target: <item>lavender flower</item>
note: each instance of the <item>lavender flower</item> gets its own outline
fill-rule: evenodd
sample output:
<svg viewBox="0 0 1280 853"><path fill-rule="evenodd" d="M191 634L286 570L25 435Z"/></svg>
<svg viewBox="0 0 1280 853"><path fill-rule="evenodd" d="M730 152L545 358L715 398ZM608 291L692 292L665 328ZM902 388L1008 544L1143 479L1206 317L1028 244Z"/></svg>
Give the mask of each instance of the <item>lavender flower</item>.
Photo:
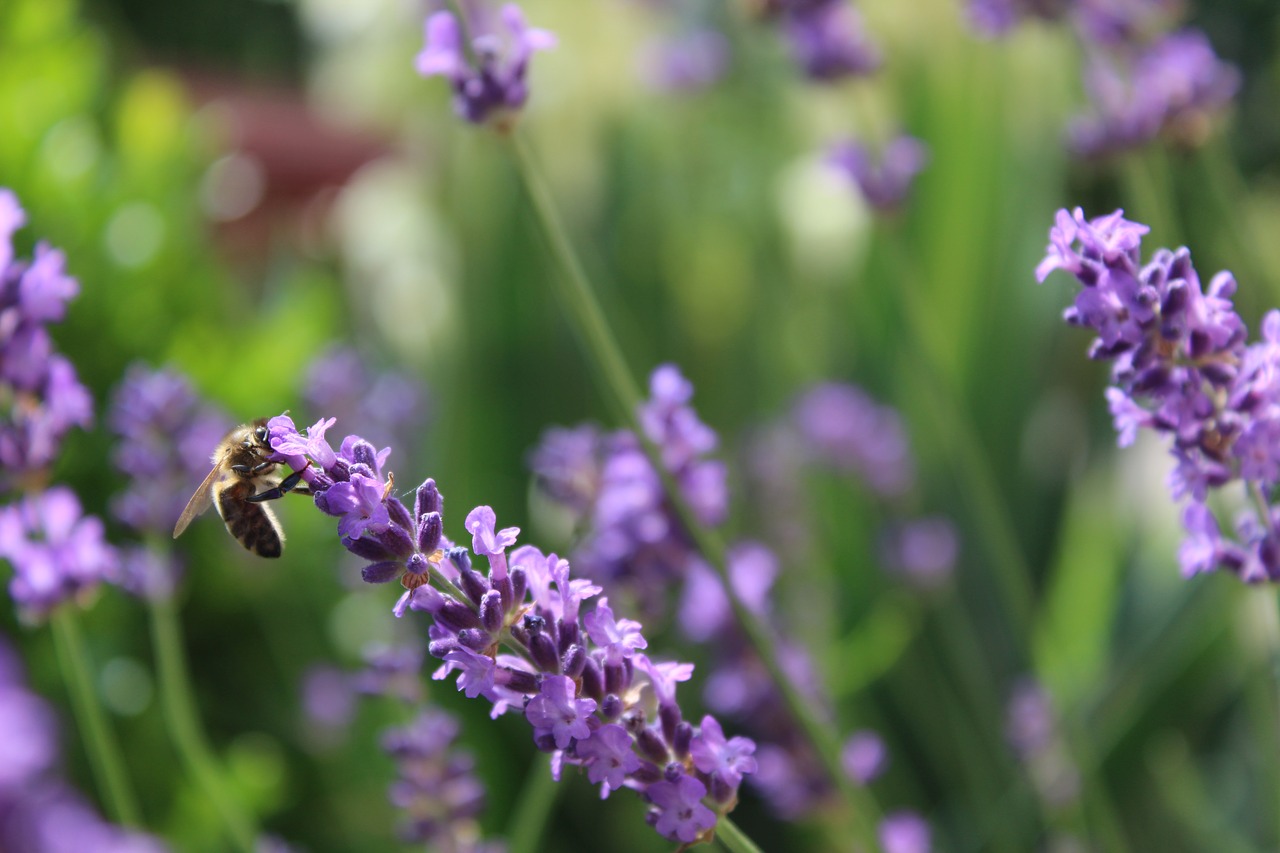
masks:
<svg viewBox="0 0 1280 853"><path fill-rule="evenodd" d="M911 812L903 811L886 816L880 823L878 835L881 846L886 853L928 853L932 850L930 829L927 823L918 815Z"/></svg>
<svg viewBox="0 0 1280 853"><path fill-rule="evenodd" d="M1036 271L1041 282L1056 268L1072 273L1082 285L1074 306L1063 313L1067 323L1093 328L1097 335L1090 348L1090 358L1112 361L1112 384L1106 393L1122 446L1132 442L1139 427L1168 435L1176 465L1169 484L1174 498L1191 500L1182 518L1190 536L1179 554L1187 575L1222 566L1247 581L1280 580L1280 540L1268 497L1280 481L1280 378L1280 311L1270 311L1263 320L1261 342L1246 344L1247 329L1230 301L1237 285L1229 272L1218 273L1205 289L1186 249L1157 251L1147 265L1140 266L1141 239L1147 227L1124 219L1121 211L1088 221L1080 209L1058 212L1046 256ZM1237 523L1235 540L1222 536L1205 503L1210 490L1239 480L1255 501L1257 514Z"/></svg>
<svg viewBox="0 0 1280 853"><path fill-rule="evenodd" d="M158 853L166 848L153 838L124 830L104 822L56 774L57 745L55 717L47 704L24 685L19 666L10 664L0 667L0 849L11 851L38 851L56 853L93 850L108 853ZM0 658L11 659L13 651L0 640Z"/></svg>
<svg viewBox="0 0 1280 853"><path fill-rule="evenodd" d="M863 392L852 385L825 383L816 385L802 396L794 408L793 423L815 462L859 475L874 492L886 496L901 495L913 485L914 468L904 427L898 413L891 408L877 404Z"/></svg>
<svg viewBox="0 0 1280 853"><path fill-rule="evenodd" d="M92 421L92 400L69 362L55 351L46 326L64 319L67 304L78 292L78 283L66 274L64 255L41 241L30 261L15 260L11 236L25 223L25 214L11 190L0 188L0 471L4 471L1 485L12 489L16 480L47 468L56 457L63 437L74 426L88 427Z"/></svg>
<svg viewBox="0 0 1280 853"><path fill-rule="evenodd" d="M1060 807L1077 798L1080 785L1079 774L1063 741L1048 693L1035 680L1023 679L1016 684L1010 696L1006 710L1006 737L1019 759L1024 764L1039 795L1050 805Z"/></svg>
<svg viewBox="0 0 1280 853"><path fill-rule="evenodd" d="M879 52L866 34L860 15L846 0L829 0L822 2L805 2L784 4L783 26L796 63L807 77L818 82L830 82L853 76L868 75L879 69L882 60Z"/></svg>
<svg viewBox="0 0 1280 853"><path fill-rule="evenodd" d="M922 588L932 588L943 584L950 576L954 568L959 548L959 540L953 522L945 517L935 516L910 520L893 526L881 536L881 550L884 564Z"/></svg>
<svg viewBox="0 0 1280 853"><path fill-rule="evenodd" d="M404 811L407 819L400 832L406 842L428 844L460 853L476 853L480 850L495 851L501 848L480 844L475 819L485 805L485 790L474 774L474 760L470 754L455 747L459 729L456 719L441 711L430 709L422 711L409 725L388 731L383 738L383 748L397 763L398 777L389 791L392 804Z"/></svg>
<svg viewBox="0 0 1280 853"><path fill-rule="evenodd" d="M691 541L667 499L662 481L634 435L623 430L606 436L590 425L570 430L548 430L529 461L543 491L587 521L587 534L572 558L585 574L601 580L626 580L629 591L641 596L644 613L654 615L663 609L664 588L687 575L695 557ZM651 374L650 395L638 414L646 436L660 449L662 461L700 522L711 527L722 523L727 513L726 470L722 462L707 457L717 448L718 438L690 406L694 389L674 365L662 365Z"/></svg>
<svg viewBox="0 0 1280 853"><path fill-rule="evenodd" d="M689 679L692 665L657 663L638 650L647 646L638 623L616 618L604 598L580 619L583 604L603 591L586 579L572 578L568 561L525 544L509 553L519 529L498 527L494 510L482 505L468 514L465 527L472 535L472 552L449 543L443 536L443 499L432 479L417 488L412 515L391 492L389 479L380 499L388 521L339 534L345 548L371 561L362 574L371 583L398 578L406 591L394 609L398 616L412 609L431 615L429 654L445 662L434 675L438 680L457 672L457 688L472 698L484 696L497 716L514 709L523 711L539 748L553 753L557 776L564 765L583 766L605 795L622 786L640 791L653 806L649 821L666 837L686 843L703 838L736 801L737 781L749 771L753 744L745 740L725 741L720 729L704 720L700 729L685 721L674 694L677 682ZM321 420L302 436L283 415L269 421L272 447L309 481L318 508L330 515L344 514L329 496L342 485L360 480L382 485L381 468L386 456L357 436L348 436L337 453L323 440L330 421ZM672 418L676 405L653 406L648 415L685 440L671 446L694 455L706 440L685 418ZM668 404L684 393L677 382L660 395ZM488 560L488 576L473 568L473 554ZM619 728L630 744L619 742Z"/></svg>
<svg viewBox="0 0 1280 853"><path fill-rule="evenodd" d="M874 164L865 144L850 139L832 147L828 159L831 165L849 178L859 189L868 203L879 212L892 212L900 207L915 177L926 165L928 157L927 150L921 141L911 136L897 136L885 146L879 164Z"/></svg>
<svg viewBox="0 0 1280 853"><path fill-rule="evenodd" d="M41 622L56 607L68 601L82 602L89 598L103 581L114 581L118 575L118 559L115 551L105 542L102 521L94 516L85 516L74 493L66 487L55 487L43 492L29 494L17 503L0 508L0 556L8 561L15 571L8 590L25 622Z"/></svg>
<svg viewBox="0 0 1280 853"><path fill-rule="evenodd" d="M1240 85L1239 71L1219 60L1204 34L1195 30L1185 30L1167 35L1116 63L1095 55L1085 75L1096 115L1075 118L1068 131L1070 149L1082 156L1099 156L1147 144L1162 133L1189 147L1202 143L1214 115L1222 111L1234 96Z"/></svg>
<svg viewBox="0 0 1280 853"><path fill-rule="evenodd" d="M722 79L729 65L729 44L723 33L712 29L694 29L652 41L642 52L640 61L642 77L655 89L664 92L693 92L707 88Z"/></svg>
<svg viewBox="0 0 1280 853"><path fill-rule="evenodd" d="M303 382L303 400L309 410L330 412L340 422L350 422L358 416L366 420L365 435L376 444L405 445L413 434L421 429L427 418L427 395L421 382L405 374L396 371L374 372L355 349L343 346L331 346L314 359L307 368Z"/></svg>
<svg viewBox="0 0 1280 853"><path fill-rule="evenodd" d="M424 657L423 649L415 645L379 646L366 650L364 654L364 668L353 678L353 687L362 695L391 697L410 705L420 703L423 699L421 683L419 677Z"/></svg>
<svg viewBox="0 0 1280 853"><path fill-rule="evenodd" d="M185 377L173 369L154 370L142 364L131 365L114 395L106 420L119 442L112 456L117 469L130 478L127 488L111 502L114 515L139 534L168 536L191 494L209 472L208 454L232 426L228 418L201 400Z"/></svg>
<svg viewBox="0 0 1280 853"><path fill-rule="evenodd" d="M1036 18L1044 20L1055 20L1061 18L1072 4L1072 0L969 0L967 10L970 24L979 34L990 37L997 37L1005 35L1017 24L1026 18Z"/></svg>
<svg viewBox="0 0 1280 853"><path fill-rule="evenodd" d="M883 773L888 761L888 754L884 742L874 731L862 730L853 734L845 743L841 754L842 764L848 777L861 784L866 785Z"/></svg>
<svg viewBox="0 0 1280 853"><path fill-rule="evenodd" d="M535 51L550 49L556 45L555 35L547 31L528 27L520 8L512 2L503 6L497 18L482 4L472 4L465 25L452 12L442 11L430 15L425 24L425 47L416 58L417 72L424 76L440 75L449 79L455 94L454 103L457 114L473 124L492 123L500 128L509 125L529 98L526 80L529 61ZM469 38L469 47L463 43Z"/></svg>

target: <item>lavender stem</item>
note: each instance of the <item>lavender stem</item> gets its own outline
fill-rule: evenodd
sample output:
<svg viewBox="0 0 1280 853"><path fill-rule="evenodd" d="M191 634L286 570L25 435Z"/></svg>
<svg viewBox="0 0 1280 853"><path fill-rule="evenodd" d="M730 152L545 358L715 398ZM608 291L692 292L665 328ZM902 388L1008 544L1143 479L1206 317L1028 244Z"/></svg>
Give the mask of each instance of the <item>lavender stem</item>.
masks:
<svg viewBox="0 0 1280 853"><path fill-rule="evenodd" d="M54 610L49 619L57 652L81 735L85 743L91 767L106 809L113 821L127 827L140 827L139 813L134 794L126 773L118 742L109 726L95 690L76 614L72 606L62 606Z"/></svg>

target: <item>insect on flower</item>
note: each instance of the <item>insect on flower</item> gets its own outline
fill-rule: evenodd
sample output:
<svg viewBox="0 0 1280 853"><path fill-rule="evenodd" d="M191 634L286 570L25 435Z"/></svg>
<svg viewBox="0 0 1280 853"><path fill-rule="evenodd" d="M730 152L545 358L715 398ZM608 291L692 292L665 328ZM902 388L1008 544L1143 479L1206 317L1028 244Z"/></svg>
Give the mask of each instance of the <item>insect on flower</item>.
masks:
<svg viewBox="0 0 1280 853"><path fill-rule="evenodd" d="M220 442L212 455L213 468L189 500L174 528L174 539L181 535L193 519L212 504L216 507L229 533L247 549L263 557L278 558L282 551L284 536L275 514L263 502L279 498L291 491L308 494L309 490L305 485L298 487L302 472L295 472L282 479L279 474L280 463L272 460L273 451L268 442L267 419L263 418L232 430Z"/></svg>

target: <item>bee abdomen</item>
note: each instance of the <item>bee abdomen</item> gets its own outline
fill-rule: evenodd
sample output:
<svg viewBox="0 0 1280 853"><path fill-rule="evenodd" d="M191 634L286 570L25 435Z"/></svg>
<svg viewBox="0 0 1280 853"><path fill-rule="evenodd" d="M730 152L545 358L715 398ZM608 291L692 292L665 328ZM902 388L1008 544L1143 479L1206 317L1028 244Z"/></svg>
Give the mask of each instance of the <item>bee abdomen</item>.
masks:
<svg viewBox="0 0 1280 853"><path fill-rule="evenodd" d="M254 492L249 482L238 482L222 490L217 497L217 507L229 533L247 549L263 557L276 558L282 554L282 540L276 521L267 508L260 504L248 502L244 499Z"/></svg>

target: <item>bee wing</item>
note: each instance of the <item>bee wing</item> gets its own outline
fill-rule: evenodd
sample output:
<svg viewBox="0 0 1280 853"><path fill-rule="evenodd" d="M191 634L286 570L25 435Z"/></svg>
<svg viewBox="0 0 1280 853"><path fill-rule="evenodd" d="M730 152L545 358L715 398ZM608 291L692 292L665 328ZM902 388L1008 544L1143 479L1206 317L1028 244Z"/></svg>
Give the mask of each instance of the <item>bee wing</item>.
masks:
<svg viewBox="0 0 1280 853"><path fill-rule="evenodd" d="M175 526L173 535L175 539L183 533L193 519L212 505L211 492L213 486L222 474L222 464L215 464L211 471L197 488L184 509Z"/></svg>

